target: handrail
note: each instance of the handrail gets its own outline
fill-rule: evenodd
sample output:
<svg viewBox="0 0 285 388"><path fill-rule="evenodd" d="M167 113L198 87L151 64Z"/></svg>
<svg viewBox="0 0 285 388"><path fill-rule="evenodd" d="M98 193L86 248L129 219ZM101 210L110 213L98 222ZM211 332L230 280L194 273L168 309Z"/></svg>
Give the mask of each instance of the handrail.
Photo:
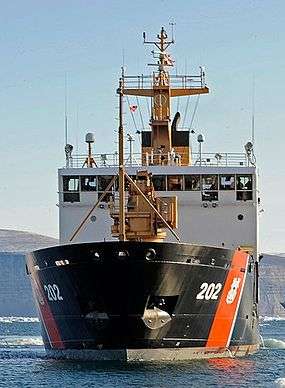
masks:
<svg viewBox="0 0 285 388"><path fill-rule="evenodd" d="M205 85L205 83L202 75L175 75L169 74L169 83L177 88L188 88L195 87L195 88L199 87L203 88ZM130 75L128 76L124 76L124 88L130 89L134 88L141 89L149 87L153 87L154 79L153 75L140 75L134 76Z"/></svg>
<svg viewBox="0 0 285 388"><path fill-rule="evenodd" d="M201 153L192 153L191 156L192 161L191 165L198 166L234 167L245 167L249 166L249 163L245 153ZM125 166L130 167L135 167L156 165L163 166L182 166L181 160L183 160L183 154L161 153L150 152L143 155L140 153L125 154ZM119 167L117 151L113 153L107 153L93 154L92 156L98 167ZM86 159L86 154L76 154L68 159L67 168L82 168Z"/></svg>

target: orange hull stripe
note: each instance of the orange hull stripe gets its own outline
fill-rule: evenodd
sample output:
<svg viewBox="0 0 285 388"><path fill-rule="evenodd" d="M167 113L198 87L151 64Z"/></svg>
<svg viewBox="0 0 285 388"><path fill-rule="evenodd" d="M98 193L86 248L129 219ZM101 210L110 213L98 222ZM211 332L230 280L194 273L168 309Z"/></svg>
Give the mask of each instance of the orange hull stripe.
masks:
<svg viewBox="0 0 285 388"><path fill-rule="evenodd" d="M229 345L239 306L245 281L249 256L244 251L236 250L233 256L231 266L228 273L220 299L219 303L211 328L207 342L205 347L226 347Z"/></svg>
<svg viewBox="0 0 285 388"><path fill-rule="evenodd" d="M52 312L50 308L44 292L39 285L35 274L34 279L35 290L34 290L38 307L38 309L42 319L41 319L45 328L51 347L60 349L64 349L64 344L62 340L54 318Z"/></svg>

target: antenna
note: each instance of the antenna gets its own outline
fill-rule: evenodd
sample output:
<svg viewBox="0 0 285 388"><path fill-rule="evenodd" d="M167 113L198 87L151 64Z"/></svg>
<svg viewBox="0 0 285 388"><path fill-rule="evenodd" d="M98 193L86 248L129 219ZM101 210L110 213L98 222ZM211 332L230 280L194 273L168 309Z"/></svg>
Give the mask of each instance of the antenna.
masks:
<svg viewBox="0 0 285 388"><path fill-rule="evenodd" d="M80 126L79 125L79 106L77 103L76 116L76 153L79 154L79 150L78 139Z"/></svg>
<svg viewBox="0 0 285 388"><path fill-rule="evenodd" d="M69 144L68 143L68 126L67 109L67 73L65 73L65 94L64 101L65 117L65 124L64 122L65 130L65 145Z"/></svg>
<svg viewBox="0 0 285 388"><path fill-rule="evenodd" d="M133 137L128 133L127 136L127 140L129 143L129 152L130 166L132 166L133 158L133 148L132 143L135 141Z"/></svg>
<svg viewBox="0 0 285 388"><path fill-rule="evenodd" d="M125 50L126 49L122 48L122 68L126 67L125 66Z"/></svg>
<svg viewBox="0 0 285 388"><path fill-rule="evenodd" d="M252 92L252 109L251 126L251 142L254 146L255 138L255 74L253 74Z"/></svg>
<svg viewBox="0 0 285 388"><path fill-rule="evenodd" d="M171 27L171 33L172 39L172 43L174 43L174 27L176 24L174 20L171 20L169 23L169 24Z"/></svg>
<svg viewBox="0 0 285 388"><path fill-rule="evenodd" d="M144 44L147 44L156 46L160 53L164 53L167 48L172 44L174 43L174 40L167 40L168 36L163 26L161 29L160 35L159 33L157 36L158 41L150 41L146 40L146 34L144 31L143 34Z"/></svg>

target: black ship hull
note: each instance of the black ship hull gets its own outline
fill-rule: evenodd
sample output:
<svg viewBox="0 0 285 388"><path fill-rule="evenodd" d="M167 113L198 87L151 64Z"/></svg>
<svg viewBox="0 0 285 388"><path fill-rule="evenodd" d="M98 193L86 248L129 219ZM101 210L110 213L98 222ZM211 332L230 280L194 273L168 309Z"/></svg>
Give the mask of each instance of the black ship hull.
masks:
<svg viewBox="0 0 285 388"><path fill-rule="evenodd" d="M94 242L59 246L35 251L27 256L27 271L30 276L33 290L41 321L44 344L48 354L55 357L107 360L169 360L240 356L255 352L259 347L259 334L258 329L256 269L245 252L211 247L171 243L124 242Z"/></svg>

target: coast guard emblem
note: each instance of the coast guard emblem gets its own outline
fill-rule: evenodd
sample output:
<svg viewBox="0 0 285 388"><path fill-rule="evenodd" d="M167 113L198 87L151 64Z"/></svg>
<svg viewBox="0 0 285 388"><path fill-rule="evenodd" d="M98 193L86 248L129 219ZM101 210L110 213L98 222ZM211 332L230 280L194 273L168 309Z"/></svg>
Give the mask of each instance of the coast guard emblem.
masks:
<svg viewBox="0 0 285 388"><path fill-rule="evenodd" d="M226 303L228 304L232 304L236 297L238 289L241 279L242 278L236 277L235 277L232 282L231 287L227 295L226 299Z"/></svg>

